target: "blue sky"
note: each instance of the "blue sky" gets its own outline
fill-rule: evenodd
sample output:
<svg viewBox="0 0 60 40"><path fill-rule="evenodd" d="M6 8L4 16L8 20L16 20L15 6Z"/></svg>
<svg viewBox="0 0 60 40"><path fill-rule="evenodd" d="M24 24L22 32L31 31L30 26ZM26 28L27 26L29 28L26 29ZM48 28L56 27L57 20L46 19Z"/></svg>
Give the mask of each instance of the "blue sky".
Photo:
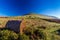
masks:
<svg viewBox="0 0 60 40"><path fill-rule="evenodd" d="M0 16L17 16L25 14L32 12L40 14L48 15L53 16L59 17L60 19L60 0L0 0Z"/></svg>

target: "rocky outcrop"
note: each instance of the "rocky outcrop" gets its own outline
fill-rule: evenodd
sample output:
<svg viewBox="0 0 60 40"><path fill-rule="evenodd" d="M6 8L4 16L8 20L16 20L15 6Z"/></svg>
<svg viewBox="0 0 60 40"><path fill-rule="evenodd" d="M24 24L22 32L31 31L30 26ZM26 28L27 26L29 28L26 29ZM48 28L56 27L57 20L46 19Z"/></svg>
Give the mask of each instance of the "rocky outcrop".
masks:
<svg viewBox="0 0 60 40"><path fill-rule="evenodd" d="M6 24L6 26L5 27L10 30L14 30L12 31L20 33L22 34L25 27L25 21L23 20L9 20Z"/></svg>

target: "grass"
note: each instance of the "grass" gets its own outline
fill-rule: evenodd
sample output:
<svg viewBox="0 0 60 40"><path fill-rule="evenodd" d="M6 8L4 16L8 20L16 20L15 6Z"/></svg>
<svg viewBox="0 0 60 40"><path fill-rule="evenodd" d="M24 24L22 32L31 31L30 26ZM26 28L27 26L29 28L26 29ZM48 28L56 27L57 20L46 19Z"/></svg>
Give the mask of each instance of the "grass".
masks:
<svg viewBox="0 0 60 40"><path fill-rule="evenodd" d="M23 33L22 35L20 33L12 32L13 30L8 30L8 29L5 30L6 29L0 30L0 32L1 34L0 35L2 35L3 33L8 33L6 35L4 34L6 36L5 38L7 38L7 35L8 37L10 36L13 36L14 37L14 36L17 36L17 37L13 38L14 40L60 40L59 36L60 37L60 35L57 35L55 33L58 30L60 29L60 24L52 21L51 23L50 21L44 20L43 19L49 19L49 17L41 16L39 15L39 18L38 15L26 15L26 16L16 16L16 17L0 18L0 28L4 28L6 24L9 20L23 20L24 19L24 21L27 21L25 22L26 23L26 27L24 28ZM3 39L3 36L0 36L0 38L1 40L5 40ZM8 36L9 32L12 32L11 34L12 34L12 35L10 35ZM11 38L9 38L9 40L11 40ZM50 19L52 19L51 17ZM2 33L2 31L4 32ZM13 33L15 34L13 35ZM7 30L8 30L8 31ZM2 39L1 38L2 38ZM16 39L15 39L16 38ZM7 40L8 40L8 39Z"/></svg>

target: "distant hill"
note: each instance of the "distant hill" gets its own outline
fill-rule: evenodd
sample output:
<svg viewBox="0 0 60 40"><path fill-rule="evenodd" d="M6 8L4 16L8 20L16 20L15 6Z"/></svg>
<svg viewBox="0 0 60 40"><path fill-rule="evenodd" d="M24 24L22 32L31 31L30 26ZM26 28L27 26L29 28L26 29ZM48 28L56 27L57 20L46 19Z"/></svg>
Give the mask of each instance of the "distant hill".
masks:
<svg viewBox="0 0 60 40"><path fill-rule="evenodd" d="M33 16L42 18L51 19L59 19L57 17L53 16L44 15L35 13L28 13L21 16ZM0 18L4 18L8 18L8 17L7 15L7 17L6 16L2 16L2 17L0 15ZM20 17L18 16L10 16L9 17L12 17Z"/></svg>
<svg viewBox="0 0 60 40"><path fill-rule="evenodd" d="M34 16L42 18L53 19L58 19L58 17L52 16L45 15L34 13L29 13L27 14L23 14L25 15L23 16L28 15Z"/></svg>

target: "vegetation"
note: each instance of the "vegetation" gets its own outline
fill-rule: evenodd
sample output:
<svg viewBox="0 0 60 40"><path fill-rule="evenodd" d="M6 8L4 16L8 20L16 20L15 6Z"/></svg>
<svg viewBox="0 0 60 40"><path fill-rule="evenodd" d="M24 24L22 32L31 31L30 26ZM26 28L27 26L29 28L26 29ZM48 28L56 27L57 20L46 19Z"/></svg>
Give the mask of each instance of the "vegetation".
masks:
<svg viewBox="0 0 60 40"><path fill-rule="evenodd" d="M1 30L0 33L0 40L16 40L18 37L18 35L12 31L6 30Z"/></svg>
<svg viewBox="0 0 60 40"><path fill-rule="evenodd" d="M39 18L38 15L30 15L32 14L24 16L10 17L4 18L0 18L0 40L60 40L60 23L56 22L54 21L56 20L51 21L50 22L51 16L49 20L49 17L41 16L39 14ZM26 26L23 31L23 34L18 33L12 30L6 29L8 28L4 29L6 24L9 20L22 20L24 17L24 21L26 21ZM44 17L45 17L45 18L44 19ZM3 21L3 19L4 19L4 20ZM22 28L21 27L21 29L22 29Z"/></svg>

